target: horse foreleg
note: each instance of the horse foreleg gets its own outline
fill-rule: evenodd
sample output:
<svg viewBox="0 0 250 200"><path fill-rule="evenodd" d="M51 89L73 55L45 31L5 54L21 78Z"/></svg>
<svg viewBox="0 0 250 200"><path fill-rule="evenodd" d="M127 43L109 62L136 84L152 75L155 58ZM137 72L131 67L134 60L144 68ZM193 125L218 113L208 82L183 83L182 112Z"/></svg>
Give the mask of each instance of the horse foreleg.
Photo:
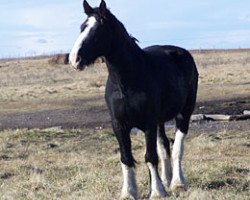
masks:
<svg viewBox="0 0 250 200"><path fill-rule="evenodd" d="M169 141L165 133L165 129L164 124L160 124L158 127L157 138L157 149L158 155L161 161L161 179L165 186L169 187L171 182L172 176L171 156L170 151L170 146Z"/></svg>
<svg viewBox="0 0 250 200"><path fill-rule="evenodd" d="M119 144L121 157L121 163L123 175L123 184L121 194L121 199L129 199L133 200L137 199L137 190L135 172L135 164L134 159L132 155L131 147L130 130L125 128L117 123L113 123L113 129L114 131Z"/></svg>

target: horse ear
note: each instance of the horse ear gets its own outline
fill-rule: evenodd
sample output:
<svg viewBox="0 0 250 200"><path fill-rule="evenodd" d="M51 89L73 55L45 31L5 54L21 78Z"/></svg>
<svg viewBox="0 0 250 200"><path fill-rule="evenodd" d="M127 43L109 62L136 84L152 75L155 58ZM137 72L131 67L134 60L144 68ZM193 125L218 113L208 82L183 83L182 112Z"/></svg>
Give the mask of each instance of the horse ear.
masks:
<svg viewBox="0 0 250 200"><path fill-rule="evenodd" d="M88 15L89 15L93 13L93 9L88 3L86 0L84 0L83 3L84 12Z"/></svg>
<svg viewBox="0 0 250 200"><path fill-rule="evenodd" d="M102 0L99 7L99 11L102 17L106 18L107 9L106 2L103 0Z"/></svg>

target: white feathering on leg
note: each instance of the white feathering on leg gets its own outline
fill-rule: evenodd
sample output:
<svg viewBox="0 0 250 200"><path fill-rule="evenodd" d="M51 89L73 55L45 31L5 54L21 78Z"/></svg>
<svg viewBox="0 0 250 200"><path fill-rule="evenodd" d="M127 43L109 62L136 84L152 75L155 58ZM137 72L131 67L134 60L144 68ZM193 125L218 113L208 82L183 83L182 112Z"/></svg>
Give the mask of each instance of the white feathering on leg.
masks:
<svg viewBox="0 0 250 200"><path fill-rule="evenodd" d="M121 163L123 175L123 185L121 195L121 199L127 199L127 198L131 200L136 200L137 198L137 189L135 176L135 172L134 167L129 167L122 163Z"/></svg>
<svg viewBox="0 0 250 200"><path fill-rule="evenodd" d="M181 163L184 151L184 140L186 135L179 130L177 130L173 147L172 155L173 163L173 175L171 183L171 189L173 190L177 188L178 187L182 188L185 190L187 189L187 185L183 175Z"/></svg>
<svg viewBox="0 0 250 200"><path fill-rule="evenodd" d="M158 136L157 137L157 149L158 155L161 161L161 179L164 184L169 187L171 182L172 177L172 173L171 158L167 153L167 151L163 144L163 143L162 139Z"/></svg>
<svg viewBox="0 0 250 200"><path fill-rule="evenodd" d="M158 175L157 168L150 163L147 163L150 173L151 177L151 187L150 185L151 189L150 198L159 197L166 197L168 195Z"/></svg>

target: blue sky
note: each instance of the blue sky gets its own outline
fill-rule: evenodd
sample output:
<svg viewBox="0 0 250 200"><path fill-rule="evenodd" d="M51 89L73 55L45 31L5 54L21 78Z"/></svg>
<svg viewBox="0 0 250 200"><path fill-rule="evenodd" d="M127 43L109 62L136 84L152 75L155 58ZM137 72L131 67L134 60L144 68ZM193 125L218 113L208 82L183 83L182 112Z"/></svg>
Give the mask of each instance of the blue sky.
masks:
<svg viewBox="0 0 250 200"><path fill-rule="evenodd" d="M106 0L107 5L111 10L123 23L129 32L140 41L140 46L143 47L155 44L169 44L181 46L188 49L217 48L250 48L250 0L244 0L239 1L231 0L160 0L156 1L142 0L131 1L119 0ZM0 57L15 57L28 56L61 52L68 52L71 48L79 33L79 27L86 17L83 13L82 8L82 0L41 0L37 1L33 0L1 0L0 13ZM94 6L99 5L100 0L89 0L88 2Z"/></svg>

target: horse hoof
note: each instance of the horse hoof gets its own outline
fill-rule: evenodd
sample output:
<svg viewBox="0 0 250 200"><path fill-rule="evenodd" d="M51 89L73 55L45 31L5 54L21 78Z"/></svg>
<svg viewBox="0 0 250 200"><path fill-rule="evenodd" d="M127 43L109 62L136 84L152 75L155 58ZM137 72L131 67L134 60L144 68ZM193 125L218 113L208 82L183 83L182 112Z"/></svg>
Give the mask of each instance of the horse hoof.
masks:
<svg viewBox="0 0 250 200"><path fill-rule="evenodd" d="M171 189L174 196L177 197L182 193L185 193L183 192L187 191L187 187L185 185L181 184L178 184L171 186Z"/></svg>
<svg viewBox="0 0 250 200"><path fill-rule="evenodd" d="M170 188L171 182L171 181L163 179L162 182L165 187Z"/></svg>
<svg viewBox="0 0 250 200"><path fill-rule="evenodd" d="M168 193L166 191L163 191L159 192L154 192L148 195L149 197L149 199L155 199L164 198L168 196Z"/></svg>
<svg viewBox="0 0 250 200"><path fill-rule="evenodd" d="M120 198L120 200L137 200L138 198L136 196L129 194L125 195L122 195Z"/></svg>
<svg viewBox="0 0 250 200"><path fill-rule="evenodd" d="M183 192L187 191L186 187L183 185L177 185L173 187L172 190L178 192Z"/></svg>
<svg viewBox="0 0 250 200"><path fill-rule="evenodd" d="M135 198L127 197L124 198L122 197L121 196L120 200L137 200Z"/></svg>

